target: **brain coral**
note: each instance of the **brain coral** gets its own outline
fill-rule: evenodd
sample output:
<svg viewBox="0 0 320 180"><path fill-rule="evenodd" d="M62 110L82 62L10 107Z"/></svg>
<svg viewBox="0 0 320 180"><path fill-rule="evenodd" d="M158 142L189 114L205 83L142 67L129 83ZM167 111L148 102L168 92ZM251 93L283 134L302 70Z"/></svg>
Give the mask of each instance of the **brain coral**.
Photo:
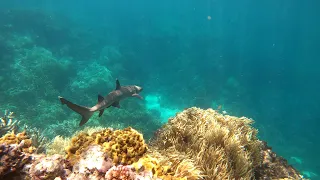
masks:
<svg viewBox="0 0 320 180"><path fill-rule="evenodd" d="M158 133L156 137L151 144L152 146L162 150L173 148L180 152L188 154L195 162L195 164L203 169L206 179L251 179L253 176L254 168L261 164L261 157L260 153L261 143L257 138L257 130L250 126L253 121L245 117L239 118L227 115L223 115L211 109L205 110L197 108L189 108L178 114L167 123Z"/></svg>

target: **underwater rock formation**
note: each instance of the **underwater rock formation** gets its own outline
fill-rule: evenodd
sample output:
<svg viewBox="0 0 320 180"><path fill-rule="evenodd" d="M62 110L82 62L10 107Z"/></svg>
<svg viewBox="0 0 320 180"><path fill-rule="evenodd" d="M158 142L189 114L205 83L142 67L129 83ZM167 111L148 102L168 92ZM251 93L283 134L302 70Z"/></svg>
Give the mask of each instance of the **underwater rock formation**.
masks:
<svg viewBox="0 0 320 180"><path fill-rule="evenodd" d="M52 146L48 145L47 148L53 148L64 149L64 153L60 150L47 149L48 154L37 154L26 147L26 142L31 138L24 132L20 135L12 133L4 135L0 144L0 179L70 179L100 179L115 180L119 179L132 180L152 179L177 180L189 180L206 179L210 180L221 179L302 179L298 172L282 158L276 156L266 144L257 138L257 130L250 126L253 121L243 117L239 118L220 114L212 109L204 110L197 108L190 108L178 114L159 130L148 147L142 134L130 127L120 130L114 130L110 128L92 128L78 132L71 138L56 138ZM53 154L57 151L61 154ZM6 140L9 135L10 141Z"/></svg>
<svg viewBox="0 0 320 180"><path fill-rule="evenodd" d="M33 158L33 162L29 164L26 165L22 172L26 173L24 179L54 179L57 177L65 177L68 171L65 168L65 161L63 156L59 155L47 156L43 155L37 156L35 155Z"/></svg>
<svg viewBox="0 0 320 180"><path fill-rule="evenodd" d="M287 178L294 179L302 179L301 176L297 170L292 167L292 166L288 165L287 160L281 157L276 155L276 153L272 152L271 146L270 148L265 141L262 144L262 149L261 153L263 158L263 161L261 165L255 169L255 178L258 179L278 179L282 178L283 179Z"/></svg>
<svg viewBox="0 0 320 180"><path fill-rule="evenodd" d="M24 145L24 141L23 141L18 144L12 144L10 145L2 143L0 145L0 179L4 176L8 174L13 173L17 171L22 168L23 168L23 166L31 160L31 156L28 154L23 153L23 151L21 151Z"/></svg>

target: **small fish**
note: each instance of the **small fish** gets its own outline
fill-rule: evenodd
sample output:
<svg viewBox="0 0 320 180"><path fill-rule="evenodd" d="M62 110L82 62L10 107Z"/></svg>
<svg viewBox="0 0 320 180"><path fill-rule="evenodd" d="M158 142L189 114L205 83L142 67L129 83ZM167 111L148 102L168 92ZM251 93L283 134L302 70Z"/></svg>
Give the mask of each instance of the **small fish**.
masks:
<svg viewBox="0 0 320 180"><path fill-rule="evenodd" d="M69 108L78 113L82 116L81 122L80 122L79 126L81 126L85 124L91 117L94 113L94 112L99 111L99 117L102 115L105 109L111 107L109 106L113 106L119 108L120 108L120 106L119 102L124 99L130 97L136 97L140 99L144 99L137 93L140 93L143 89L144 88L135 85L125 86L121 86L119 81L120 80L116 79L116 89L112 91L105 97L98 95L98 103L94 106L90 108L91 107L86 107L75 104L71 102L60 96L58 97L63 105L66 104Z"/></svg>

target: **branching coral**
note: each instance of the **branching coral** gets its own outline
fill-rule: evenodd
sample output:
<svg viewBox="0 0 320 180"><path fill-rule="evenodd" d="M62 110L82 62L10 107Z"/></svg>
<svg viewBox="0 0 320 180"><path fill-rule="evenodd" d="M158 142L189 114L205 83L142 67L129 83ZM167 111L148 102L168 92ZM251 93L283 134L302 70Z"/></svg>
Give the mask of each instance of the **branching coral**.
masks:
<svg viewBox="0 0 320 180"><path fill-rule="evenodd" d="M10 112L6 110L4 113L3 117L0 118L1 119L0 126L0 137L6 134L11 131L15 131L17 129L17 125L19 121L15 119L14 120L13 112Z"/></svg>
<svg viewBox="0 0 320 180"><path fill-rule="evenodd" d="M35 147L34 153L42 153L46 151L46 148L48 143L48 139L41 134L39 129L38 129L34 127L32 128L26 125L24 126L24 130L28 136L32 141L32 146Z"/></svg>
<svg viewBox="0 0 320 180"><path fill-rule="evenodd" d="M203 169L207 179L251 179L253 176L253 171L255 167L261 164L260 148L261 144L256 137L257 131L249 125L254 121L247 118L239 118L220 114L213 110L212 109L204 110L197 108L190 108L178 114L177 114L175 118L170 119L168 124L167 124L159 131L158 136L152 143L153 146L163 150L170 148L174 148L179 152L183 152L189 155L195 162L195 164L199 166Z"/></svg>

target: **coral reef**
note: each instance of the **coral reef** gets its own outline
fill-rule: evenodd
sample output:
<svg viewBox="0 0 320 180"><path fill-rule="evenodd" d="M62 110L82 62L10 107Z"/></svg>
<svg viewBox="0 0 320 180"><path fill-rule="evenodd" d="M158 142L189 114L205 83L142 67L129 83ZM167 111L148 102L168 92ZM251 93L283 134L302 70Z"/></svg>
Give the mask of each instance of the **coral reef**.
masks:
<svg viewBox="0 0 320 180"><path fill-rule="evenodd" d="M12 133L4 135L0 140L0 178L7 179L13 179L14 175L16 179L74 179L139 180L158 180L162 180L234 179L302 179L298 172L282 158L276 156L266 144L257 139L257 130L249 126L253 121L244 117L240 118L220 114L212 109L204 110L197 108L189 108L173 117L163 128L159 130L148 147L142 134L130 127L119 130L98 127L94 128L87 128L74 134L73 138L56 137L47 147L46 154L37 154L30 150L32 143L25 131L17 134Z"/></svg>
<svg viewBox="0 0 320 180"><path fill-rule="evenodd" d="M27 49L18 49L15 56L14 63L11 67L13 72L12 75L12 84L11 88L7 92L9 97L16 98L20 95L28 95L31 97L45 97L49 98L56 94L57 89L59 89L60 84L63 79L63 74L68 73L67 68L70 64L70 61L67 59L58 59L47 49L40 47L32 47ZM29 98L24 98L25 101ZM38 93L36 95L34 91ZM56 71L51 71L53 69Z"/></svg>

